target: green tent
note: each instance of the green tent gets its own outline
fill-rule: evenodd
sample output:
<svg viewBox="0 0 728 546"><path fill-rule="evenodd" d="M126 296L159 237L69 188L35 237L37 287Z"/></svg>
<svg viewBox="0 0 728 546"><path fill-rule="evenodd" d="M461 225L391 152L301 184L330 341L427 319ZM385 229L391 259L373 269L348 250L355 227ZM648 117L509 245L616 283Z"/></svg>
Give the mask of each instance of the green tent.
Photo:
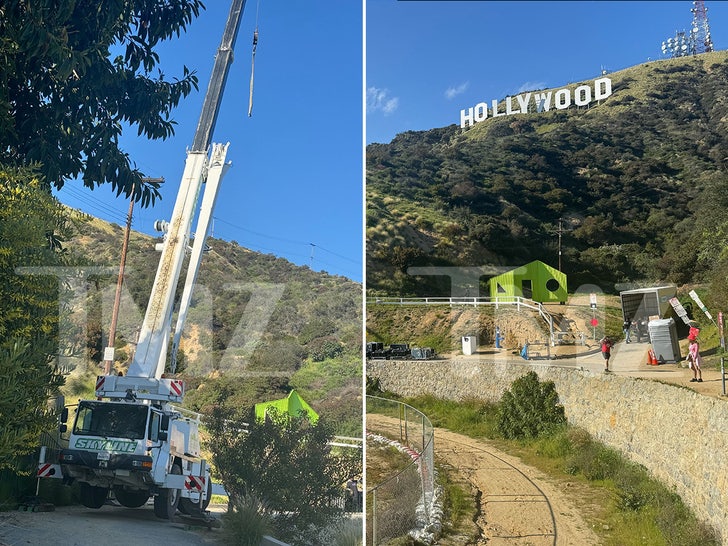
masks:
<svg viewBox="0 0 728 546"><path fill-rule="evenodd" d="M301 411L306 411L309 420L312 424L316 423L319 417L318 415L305 400L302 399L295 390L292 390L287 397L281 399L255 404L255 414L257 420L264 420L267 412L269 408L275 408L277 412L283 415L287 414L293 416L299 416Z"/></svg>
<svg viewBox="0 0 728 546"><path fill-rule="evenodd" d="M489 279L489 290L491 299L521 297L533 300L537 302L566 302L568 297L566 275L542 262L537 260Z"/></svg>

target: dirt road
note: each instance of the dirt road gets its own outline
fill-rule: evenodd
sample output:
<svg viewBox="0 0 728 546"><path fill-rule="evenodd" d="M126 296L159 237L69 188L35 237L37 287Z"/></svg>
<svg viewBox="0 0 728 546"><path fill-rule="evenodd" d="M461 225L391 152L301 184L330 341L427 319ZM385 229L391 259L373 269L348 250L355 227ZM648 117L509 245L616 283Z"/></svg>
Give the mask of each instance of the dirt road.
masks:
<svg viewBox="0 0 728 546"><path fill-rule="evenodd" d="M155 517L150 506L134 509L106 505L97 511L80 506L58 507L53 512L0 512L0 546L36 546L56 544L64 546L127 546L131 544L172 544L176 546L200 546L216 544L220 534L219 529L209 529L195 525L191 525L189 521L178 517L174 522L164 521Z"/></svg>
<svg viewBox="0 0 728 546"><path fill-rule="evenodd" d="M436 461L438 465L446 465L471 487L473 496L478 504L478 515L475 523L480 530L480 537L477 544L495 546L586 546L600 544L599 540L582 518L571 500L561 490L559 485L537 470L522 464L520 460L498 450L486 440L477 440L436 427L435 432L435 445ZM399 433L398 420L374 414L367 414L367 428L397 439Z"/></svg>

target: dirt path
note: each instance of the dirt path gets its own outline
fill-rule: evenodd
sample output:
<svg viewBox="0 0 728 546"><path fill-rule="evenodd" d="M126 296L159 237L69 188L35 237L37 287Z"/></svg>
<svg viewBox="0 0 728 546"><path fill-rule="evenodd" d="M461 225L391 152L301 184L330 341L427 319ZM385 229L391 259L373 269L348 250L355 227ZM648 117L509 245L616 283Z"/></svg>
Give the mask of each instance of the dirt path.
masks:
<svg viewBox="0 0 728 546"><path fill-rule="evenodd" d="M477 440L439 428L435 428L435 451L438 465L447 465L464 481L471 487L477 504L478 513L475 523L480 530L480 536L476 544L494 546L586 546L600 544L599 540L579 514L570 498L561 491L559 484L554 483L540 471L525 465L517 458L504 453L485 440ZM367 428L395 439L399 436L398 420L374 414L367 414Z"/></svg>

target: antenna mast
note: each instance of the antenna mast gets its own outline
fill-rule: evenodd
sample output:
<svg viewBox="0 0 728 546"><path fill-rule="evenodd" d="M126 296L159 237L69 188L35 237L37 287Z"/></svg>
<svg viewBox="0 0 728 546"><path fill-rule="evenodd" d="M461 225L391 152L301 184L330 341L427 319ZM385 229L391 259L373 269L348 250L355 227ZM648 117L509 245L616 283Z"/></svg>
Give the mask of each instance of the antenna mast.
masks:
<svg viewBox="0 0 728 546"><path fill-rule="evenodd" d="M689 33L684 31L676 31L675 36L669 38L662 43L662 54L668 55L672 58L690 56L713 51L713 45L707 15L707 9L703 0L694 0L692 9L693 17L691 29Z"/></svg>
<svg viewBox="0 0 728 546"><path fill-rule="evenodd" d="M691 32L691 37L694 41L695 47L695 54L698 54L713 51L713 45L707 15L707 9L703 0L693 0L694 7L691 10L693 14L693 22Z"/></svg>

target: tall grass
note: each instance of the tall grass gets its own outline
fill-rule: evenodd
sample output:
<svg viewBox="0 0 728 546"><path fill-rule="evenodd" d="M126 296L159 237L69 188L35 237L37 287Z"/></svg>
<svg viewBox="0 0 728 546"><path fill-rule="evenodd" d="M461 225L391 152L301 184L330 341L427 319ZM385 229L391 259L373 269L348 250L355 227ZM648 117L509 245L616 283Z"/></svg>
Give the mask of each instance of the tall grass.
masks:
<svg viewBox="0 0 728 546"><path fill-rule="evenodd" d="M481 437L492 438L497 436L497 405L475 399L467 399L456 402L440 399L430 395L424 395L407 401L411 405L426 415L434 426L446 428L473 437Z"/></svg>
<svg viewBox="0 0 728 546"><path fill-rule="evenodd" d="M361 519L350 519L346 518L339 521L330 528L325 531L320 538L320 543L335 546L362 546L363 542L363 527Z"/></svg>
<svg viewBox="0 0 728 546"><path fill-rule="evenodd" d="M229 510L222 517L222 543L237 546L259 546L264 536L271 534L274 529L274 525L272 515L265 502L253 496L249 495L235 501Z"/></svg>

